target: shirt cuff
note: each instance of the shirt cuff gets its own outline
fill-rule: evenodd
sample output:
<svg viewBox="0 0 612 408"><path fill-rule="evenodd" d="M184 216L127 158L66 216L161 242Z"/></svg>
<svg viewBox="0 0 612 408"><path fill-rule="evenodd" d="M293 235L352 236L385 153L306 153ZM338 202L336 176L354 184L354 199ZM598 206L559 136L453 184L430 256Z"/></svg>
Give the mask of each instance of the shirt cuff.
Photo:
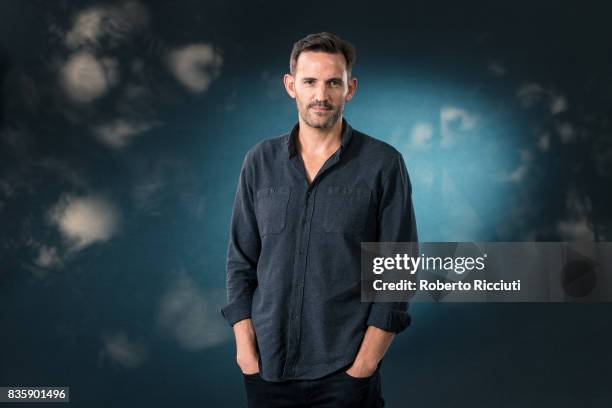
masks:
<svg viewBox="0 0 612 408"><path fill-rule="evenodd" d="M375 302L371 307L370 313L367 321L367 325L374 326L383 330L396 333L399 333L405 329L410 325L411 318L408 312L406 311L389 308Z"/></svg>
<svg viewBox="0 0 612 408"><path fill-rule="evenodd" d="M230 303L221 309L221 313L225 319L226 319L230 326L232 326L237 322L244 319L251 317L251 310L252 300L249 296L249 298L242 298Z"/></svg>

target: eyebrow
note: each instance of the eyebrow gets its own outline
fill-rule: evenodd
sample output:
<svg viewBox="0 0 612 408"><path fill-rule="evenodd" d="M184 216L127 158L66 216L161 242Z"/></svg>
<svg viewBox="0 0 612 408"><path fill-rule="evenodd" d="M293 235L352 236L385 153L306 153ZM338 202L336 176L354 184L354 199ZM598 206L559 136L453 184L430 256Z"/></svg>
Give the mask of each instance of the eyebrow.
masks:
<svg viewBox="0 0 612 408"><path fill-rule="evenodd" d="M338 77L334 77L327 80L326 82L336 81L343 82L342 78ZM312 80L316 81L317 79L318 78L310 77L306 77L302 78L302 81Z"/></svg>

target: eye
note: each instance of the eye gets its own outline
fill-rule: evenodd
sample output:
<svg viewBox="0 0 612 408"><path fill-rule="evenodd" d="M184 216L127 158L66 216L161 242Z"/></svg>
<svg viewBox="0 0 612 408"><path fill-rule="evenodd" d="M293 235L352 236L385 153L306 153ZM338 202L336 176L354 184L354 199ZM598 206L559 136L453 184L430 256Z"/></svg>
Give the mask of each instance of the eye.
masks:
<svg viewBox="0 0 612 408"><path fill-rule="evenodd" d="M334 80L330 81L331 85L335 87L343 85L342 84L342 82L338 80Z"/></svg>
<svg viewBox="0 0 612 408"><path fill-rule="evenodd" d="M307 79L303 81L305 84L311 84L315 81L311 79Z"/></svg>

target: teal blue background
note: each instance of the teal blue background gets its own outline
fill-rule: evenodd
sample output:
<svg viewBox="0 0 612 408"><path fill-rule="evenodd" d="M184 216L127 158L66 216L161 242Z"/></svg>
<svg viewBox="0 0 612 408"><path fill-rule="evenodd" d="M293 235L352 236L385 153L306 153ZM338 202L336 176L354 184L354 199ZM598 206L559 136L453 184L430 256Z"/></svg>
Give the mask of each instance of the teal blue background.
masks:
<svg viewBox="0 0 612 408"><path fill-rule="evenodd" d="M612 161L610 8L602 3L554 2L386 3L195 2L146 2L147 22L120 36L104 35L89 50L98 58L115 58L117 79L102 95L87 103L70 100L58 76L73 50L65 42L78 14L95 6L122 9L121 3L7 1L0 3L0 297L0 386L70 385L72 406L244 406L244 395L231 332L218 312L224 301L225 261L231 207L243 156L255 142L287 132L297 119L295 105L281 87L293 42L311 32L331 30L351 41L357 49L358 92L344 114L353 127L390 143L403 153L413 185L413 197L420 238L424 241L610 241L611 229L610 165ZM414 304L412 327L396 338L381 368L386 406L545 407L610 406L610 306L606 304ZM191 44L209 44L222 61L206 90L195 91L183 85L165 62L169 51ZM113 226L108 236L90 233L97 225L78 230L91 241L78 246L51 214L67 196L72 203L103 203L84 215L88 220L110 215ZM92 128L118 119L151 125L118 149L101 142ZM130 101L123 92L136 83L145 95ZM143 67L138 73L130 68L136 58Z"/></svg>

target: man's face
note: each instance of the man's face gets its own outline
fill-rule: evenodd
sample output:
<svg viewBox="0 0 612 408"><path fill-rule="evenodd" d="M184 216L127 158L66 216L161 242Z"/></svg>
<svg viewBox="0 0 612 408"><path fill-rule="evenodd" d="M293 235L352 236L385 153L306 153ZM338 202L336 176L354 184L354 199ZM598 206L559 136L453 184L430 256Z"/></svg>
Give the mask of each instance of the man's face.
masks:
<svg viewBox="0 0 612 408"><path fill-rule="evenodd" d="M329 129L338 121L344 110L345 103L351 99L356 89L356 79L349 80L346 68L346 62L342 54L333 54L322 52L304 51L298 57L294 76L285 74L285 85L288 93L295 98L299 114L302 119L308 126L319 129Z"/></svg>

